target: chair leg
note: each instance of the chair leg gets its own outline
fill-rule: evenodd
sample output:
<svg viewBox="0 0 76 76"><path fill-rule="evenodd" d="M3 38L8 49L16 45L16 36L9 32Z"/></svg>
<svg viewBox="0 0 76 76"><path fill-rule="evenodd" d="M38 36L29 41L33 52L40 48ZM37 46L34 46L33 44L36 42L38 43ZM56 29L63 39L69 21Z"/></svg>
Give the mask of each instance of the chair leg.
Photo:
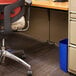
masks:
<svg viewBox="0 0 76 76"><path fill-rule="evenodd" d="M27 70L27 76L32 76L32 73L31 66L23 60L16 56L6 50L4 50L3 53L3 55L2 55L4 58L7 57L16 61L20 63L25 66L25 67Z"/></svg>
<svg viewBox="0 0 76 76"><path fill-rule="evenodd" d="M7 57L16 61L20 63L25 66L25 67L27 70L27 76L32 76L32 70L30 65L23 60L11 53L6 50L5 49L5 39L3 37L2 41L2 45L1 49L3 50L0 50L0 61L3 62L4 62L5 58L6 57Z"/></svg>
<svg viewBox="0 0 76 76"><path fill-rule="evenodd" d="M25 66L28 70L31 70L31 66L27 63L18 57L9 52L5 50L3 54L5 54L3 56L10 58L20 63Z"/></svg>

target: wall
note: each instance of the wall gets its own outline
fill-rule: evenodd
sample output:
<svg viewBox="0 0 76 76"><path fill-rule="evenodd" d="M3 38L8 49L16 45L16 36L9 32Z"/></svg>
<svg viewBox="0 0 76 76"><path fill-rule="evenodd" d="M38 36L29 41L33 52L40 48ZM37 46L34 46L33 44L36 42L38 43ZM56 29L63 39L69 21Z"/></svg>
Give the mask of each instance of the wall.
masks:
<svg viewBox="0 0 76 76"><path fill-rule="evenodd" d="M50 32L50 40L57 42L60 41L60 40L68 37L68 12L58 11L53 10L55 11L53 11L52 9L51 14L51 19Z"/></svg>

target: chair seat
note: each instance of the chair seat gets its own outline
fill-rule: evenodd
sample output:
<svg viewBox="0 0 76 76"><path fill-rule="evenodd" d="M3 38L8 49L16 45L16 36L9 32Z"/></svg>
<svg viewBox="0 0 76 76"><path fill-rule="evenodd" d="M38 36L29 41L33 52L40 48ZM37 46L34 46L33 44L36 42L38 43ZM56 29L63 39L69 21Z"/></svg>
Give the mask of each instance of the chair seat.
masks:
<svg viewBox="0 0 76 76"><path fill-rule="evenodd" d="M14 12L15 13L11 13L10 17L15 17L18 13L19 15L19 13L21 10L21 8L19 7L13 10ZM4 14L2 13L0 13L0 20L4 19Z"/></svg>
<svg viewBox="0 0 76 76"><path fill-rule="evenodd" d="M11 4L17 2L19 0L0 0L0 6L3 6ZM14 12L15 13L11 13L10 17L13 17L17 15L21 10L21 8L19 7L13 10ZM0 20L4 19L4 14L2 13L0 13ZM0 10L1 12L1 8ZM2 10L3 10L3 9L2 8Z"/></svg>
<svg viewBox="0 0 76 76"><path fill-rule="evenodd" d="M11 4L17 2L17 0L0 0L0 5L3 4L1 5L6 4Z"/></svg>

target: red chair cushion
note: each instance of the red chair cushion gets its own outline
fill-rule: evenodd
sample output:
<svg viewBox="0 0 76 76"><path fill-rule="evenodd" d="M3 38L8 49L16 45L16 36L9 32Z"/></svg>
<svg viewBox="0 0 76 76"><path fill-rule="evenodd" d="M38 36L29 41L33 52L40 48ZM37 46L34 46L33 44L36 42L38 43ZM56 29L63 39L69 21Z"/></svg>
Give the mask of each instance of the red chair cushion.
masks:
<svg viewBox="0 0 76 76"><path fill-rule="evenodd" d="M6 4L11 4L17 2L19 0L0 0L0 5L3 4L1 5Z"/></svg>
<svg viewBox="0 0 76 76"><path fill-rule="evenodd" d="M14 3L18 1L19 0L0 0L0 5L6 5ZM18 14L20 14L18 13L22 10L20 9L22 8L18 7L14 9L14 11L13 9L14 13L12 13L11 12L10 17L14 17ZM4 19L4 14L2 14L4 13L0 14L0 19Z"/></svg>

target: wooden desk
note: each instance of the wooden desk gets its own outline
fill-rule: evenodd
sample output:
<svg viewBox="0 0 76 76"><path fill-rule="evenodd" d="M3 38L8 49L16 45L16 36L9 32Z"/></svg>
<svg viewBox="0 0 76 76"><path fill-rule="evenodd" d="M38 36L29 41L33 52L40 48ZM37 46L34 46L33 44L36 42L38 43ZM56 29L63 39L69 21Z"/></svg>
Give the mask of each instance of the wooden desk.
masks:
<svg viewBox="0 0 76 76"><path fill-rule="evenodd" d="M47 8L57 9L62 10L68 10L68 2L59 2L47 1L40 1L32 0L32 6L42 7Z"/></svg>

